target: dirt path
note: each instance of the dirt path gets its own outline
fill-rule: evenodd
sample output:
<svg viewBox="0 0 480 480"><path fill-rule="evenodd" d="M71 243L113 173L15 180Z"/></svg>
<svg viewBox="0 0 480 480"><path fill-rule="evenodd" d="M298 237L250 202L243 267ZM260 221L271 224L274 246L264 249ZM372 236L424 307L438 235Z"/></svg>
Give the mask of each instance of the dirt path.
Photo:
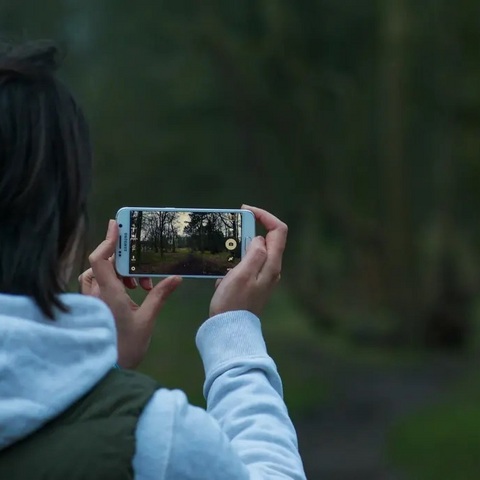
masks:
<svg viewBox="0 0 480 480"><path fill-rule="evenodd" d="M421 367L370 367L353 364L337 363L324 359L319 363L324 365L323 377L327 376L333 387L332 401L304 418L295 420L302 455L308 480L400 480L407 478L387 465L384 450L387 433L393 422L405 414L410 412L423 405L436 402L448 388L449 384L468 371L468 364L464 361L444 357L440 357ZM316 359L314 365L320 362Z"/></svg>
<svg viewBox="0 0 480 480"><path fill-rule="evenodd" d="M170 263L152 262L142 261L140 265L142 271L154 274L196 275L224 275L227 267L224 262L217 258L216 261L211 258L197 254L190 253L188 254L178 254L178 261L172 264Z"/></svg>

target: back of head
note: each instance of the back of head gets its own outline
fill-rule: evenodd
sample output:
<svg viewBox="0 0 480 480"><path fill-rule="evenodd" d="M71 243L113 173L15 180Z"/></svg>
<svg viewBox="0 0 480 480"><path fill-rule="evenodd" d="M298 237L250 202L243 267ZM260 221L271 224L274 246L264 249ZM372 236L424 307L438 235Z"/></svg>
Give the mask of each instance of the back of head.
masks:
<svg viewBox="0 0 480 480"><path fill-rule="evenodd" d="M91 173L92 155L87 125L83 114L70 92L55 76L59 53L53 42L41 41L18 46L0 45L0 292L29 296L33 298L47 317L54 318L54 307L65 309L57 296L66 286L65 270L84 224Z"/></svg>

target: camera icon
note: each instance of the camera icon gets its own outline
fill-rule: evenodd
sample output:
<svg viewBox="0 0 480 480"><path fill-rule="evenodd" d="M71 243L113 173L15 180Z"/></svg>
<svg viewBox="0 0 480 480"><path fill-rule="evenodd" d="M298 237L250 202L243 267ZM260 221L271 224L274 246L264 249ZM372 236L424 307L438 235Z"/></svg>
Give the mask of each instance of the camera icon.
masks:
<svg viewBox="0 0 480 480"><path fill-rule="evenodd" d="M235 250L237 246L237 242L235 239L231 238L230 238L226 240L225 245L226 249L230 251L231 251Z"/></svg>

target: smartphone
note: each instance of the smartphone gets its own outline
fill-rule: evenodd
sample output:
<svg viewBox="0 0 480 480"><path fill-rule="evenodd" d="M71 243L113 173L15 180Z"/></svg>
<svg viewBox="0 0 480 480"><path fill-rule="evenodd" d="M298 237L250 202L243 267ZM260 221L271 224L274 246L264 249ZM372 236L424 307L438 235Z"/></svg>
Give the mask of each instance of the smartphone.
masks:
<svg viewBox="0 0 480 480"><path fill-rule="evenodd" d="M124 277L162 277L174 275L193 278L221 278L240 262L245 254L248 245L255 235L255 217L251 211L238 209L160 208L124 207L117 212L116 219L119 226L119 238L115 258L117 272Z"/></svg>

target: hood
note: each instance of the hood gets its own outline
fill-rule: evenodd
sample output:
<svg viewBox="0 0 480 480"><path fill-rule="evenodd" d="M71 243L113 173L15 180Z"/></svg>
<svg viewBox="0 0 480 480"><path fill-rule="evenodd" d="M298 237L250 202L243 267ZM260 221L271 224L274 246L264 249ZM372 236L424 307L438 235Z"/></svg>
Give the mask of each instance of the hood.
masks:
<svg viewBox="0 0 480 480"><path fill-rule="evenodd" d="M70 309L69 313L58 312L55 320L46 319L33 301L26 297L0 294L0 450L25 437L62 412L94 386L113 366L117 358L115 323L109 308L101 301L95 298L78 294L63 294L60 298Z"/></svg>

